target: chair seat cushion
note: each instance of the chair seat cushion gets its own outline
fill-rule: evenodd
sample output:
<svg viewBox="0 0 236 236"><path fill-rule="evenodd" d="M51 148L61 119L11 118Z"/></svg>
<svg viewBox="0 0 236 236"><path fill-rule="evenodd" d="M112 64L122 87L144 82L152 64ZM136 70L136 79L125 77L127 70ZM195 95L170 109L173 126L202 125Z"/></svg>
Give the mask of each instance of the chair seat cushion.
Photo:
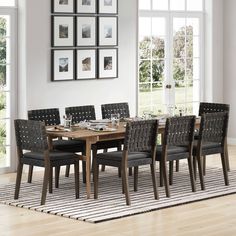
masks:
<svg viewBox="0 0 236 236"><path fill-rule="evenodd" d="M53 149L54 149L67 152L83 152L85 148L85 142L82 140L68 140L58 139L53 141Z"/></svg>
<svg viewBox="0 0 236 236"><path fill-rule="evenodd" d="M97 150L102 149L112 148L116 148L121 146L121 144L123 144L124 139L119 139L121 140L114 140L104 141L100 141L93 145L96 145Z"/></svg>
<svg viewBox="0 0 236 236"><path fill-rule="evenodd" d="M216 153L220 153L222 149L222 147L220 143L214 142L203 142L202 145L202 155L208 155ZM198 142L199 141L195 140L193 146L193 155L195 156L197 152L197 148Z"/></svg>
<svg viewBox="0 0 236 236"><path fill-rule="evenodd" d="M123 152L121 151L116 151L114 152L109 152L105 153L97 154L97 160L98 164L102 164L115 166L119 166L119 164L121 164ZM128 168L129 166L133 166L151 163L152 160L151 155L150 153L146 152L133 152L128 154Z"/></svg>
<svg viewBox="0 0 236 236"><path fill-rule="evenodd" d="M167 160L178 159L186 158L188 155L188 151L189 151L187 146L168 146L167 153ZM161 160L162 150L162 145L157 145L156 160L159 161Z"/></svg>

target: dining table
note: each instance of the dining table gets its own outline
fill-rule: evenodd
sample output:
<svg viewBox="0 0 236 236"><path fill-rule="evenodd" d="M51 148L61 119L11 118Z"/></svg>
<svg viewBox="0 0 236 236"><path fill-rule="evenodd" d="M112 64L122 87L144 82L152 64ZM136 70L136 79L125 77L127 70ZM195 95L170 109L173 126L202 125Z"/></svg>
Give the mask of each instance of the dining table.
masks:
<svg viewBox="0 0 236 236"><path fill-rule="evenodd" d="M91 193L91 153L92 145L95 144L100 141L107 141L124 139L125 135L126 126L126 122L119 122L118 126L114 129L102 130L94 130L82 128L78 126L73 126L72 125L70 129L57 129L55 126L55 129L50 128L46 130L48 136L49 148L53 149L52 148L52 140L56 138L63 138L83 140L85 143L86 148L85 155L79 155L80 159L86 162L86 189L87 197L89 200ZM165 129L165 122L159 122L159 124L158 133L163 134ZM196 128L199 127L200 121L199 119L196 119Z"/></svg>

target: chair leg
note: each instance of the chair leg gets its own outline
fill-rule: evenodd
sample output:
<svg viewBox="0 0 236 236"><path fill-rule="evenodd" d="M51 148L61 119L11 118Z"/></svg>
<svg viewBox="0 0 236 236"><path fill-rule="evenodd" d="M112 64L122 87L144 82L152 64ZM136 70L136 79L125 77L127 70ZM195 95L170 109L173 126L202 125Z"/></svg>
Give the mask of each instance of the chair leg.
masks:
<svg viewBox="0 0 236 236"><path fill-rule="evenodd" d="M66 168L65 177L69 177L70 169L70 165L66 165Z"/></svg>
<svg viewBox="0 0 236 236"><path fill-rule="evenodd" d="M138 190L138 166L136 167L134 167L134 192L137 192ZM130 171L130 168L129 169Z"/></svg>
<svg viewBox="0 0 236 236"><path fill-rule="evenodd" d="M176 172L179 172L179 160L176 160Z"/></svg>
<svg viewBox="0 0 236 236"><path fill-rule="evenodd" d="M82 161L82 171L83 179L83 183L86 183L86 161Z"/></svg>
<svg viewBox="0 0 236 236"><path fill-rule="evenodd" d="M126 198L126 204L129 205L131 204L130 200L129 189L128 178L128 174L127 167L122 167L122 179L124 186L124 190Z"/></svg>
<svg viewBox="0 0 236 236"><path fill-rule="evenodd" d="M130 167L129 170L129 176L132 176L132 167Z"/></svg>
<svg viewBox="0 0 236 236"><path fill-rule="evenodd" d="M228 147L227 142L226 140L225 154L225 158L226 162L227 170L230 171L229 156L228 155Z"/></svg>
<svg viewBox="0 0 236 236"><path fill-rule="evenodd" d="M98 166L97 161L95 157L94 160L94 168L93 172L94 178L94 199L97 199L98 197L98 187L99 171L99 164Z"/></svg>
<svg viewBox="0 0 236 236"><path fill-rule="evenodd" d="M44 172L43 185L41 199L41 205L44 205L46 201L47 189L49 181L50 176L50 172L52 172L52 168L50 166L46 166Z"/></svg>
<svg viewBox="0 0 236 236"><path fill-rule="evenodd" d="M49 180L49 193L52 193L53 191L53 167L50 167L49 174L49 178L48 176Z"/></svg>
<svg viewBox="0 0 236 236"><path fill-rule="evenodd" d="M193 171L193 161L192 156L188 158L188 163L190 178L192 190L192 192L196 192L196 188L195 179Z"/></svg>
<svg viewBox="0 0 236 236"><path fill-rule="evenodd" d="M224 177L225 185L229 185L228 175L228 171L226 162L225 153L221 153L221 159L223 171Z"/></svg>
<svg viewBox="0 0 236 236"><path fill-rule="evenodd" d="M193 169L195 181L197 178L197 159L195 155L193 158Z"/></svg>
<svg viewBox="0 0 236 236"><path fill-rule="evenodd" d="M203 156L201 159L201 160L203 164L202 163L203 169L203 174L205 177L206 173L206 156Z"/></svg>
<svg viewBox="0 0 236 236"><path fill-rule="evenodd" d="M55 188L59 188L59 182L60 170L60 166L56 167L55 168Z"/></svg>
<svg viewBox="0 0 236 236"><path fill-rule="evenodd" d="M103 173L105 170L105 165L102 165L101 170ZM104 148L103 153L106 153L107 151L107 149L105 149Z"/></svg>
<svg viewBox="0 0 236 236"><path fill-rule="evenodd" d="M161 162L162 166L162 173L165 186L166 197L170 197L170 195L169 184L167 171L166 164L165 162Z"/></svg>
<svg viewBox="0 0 236 236"><path fill-rule="evenodd" d="M17 168L17 172L16 183L15 188L14 199L18 199L19 198L19 194L21 181L22 176L23 164L19 163Z"/></svg>
<svg viewBox="0 0 236 236"><path fill-rule="evenodd" d="M159 162L159 168L160 182L160 187L163 187L163 170L161 162Z"/></svg>
<svg viewBox="0 0 236 236"><path fill-rule="evenodd" d="M152 180L154 193L154 197L157 201L159 198L158 190L157 188L156 173L156 168L155 163L150 165L151 170Z"/></svg>
<svg viewBox="0 0 236 236"><path fill-rule="evenodd" d="M118 177L121 178L121 169L122 168L118 167Z"/></svg>
<svg viewBox="0 0 236 236"><path fill-rule="evenodd" d="M74 164L74 169L75 183L75 194L77 200L79 197L79 161L75 161L77 162Z"/></svg>
<svg viewBox="0 0 236 236"><path fill-rule="evenodd" d="M201 157L199 156L197 156L198 169L199 173L199 177L201 185L201 190L205 190L205 186L203 172L201 160Z"/></svg>
<svg viewBox="0 0 236 236"><path fill-rule="evenodd" d="M173 171L174 161L169 161L169 185L172 185L173 183Z"/></svg>
<svg viewBox="0 0 236 236"><path fill-rule="evenodd" d="M26 182L31 183L32 183L33 167L33 165L30 165L29 168L28 177L28 181Z"/></svg>

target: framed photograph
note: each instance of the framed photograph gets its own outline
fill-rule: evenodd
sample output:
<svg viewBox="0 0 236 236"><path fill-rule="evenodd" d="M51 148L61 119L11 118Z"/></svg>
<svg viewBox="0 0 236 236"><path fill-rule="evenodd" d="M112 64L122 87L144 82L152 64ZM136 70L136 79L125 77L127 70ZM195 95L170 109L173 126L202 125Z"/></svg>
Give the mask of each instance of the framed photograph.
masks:
<svg viewBox="0 0 236 236"><path fill-rule="evenodd" d="M74 50L58 49L54 49L56 50L52 50L51 56L52 64L52 76L51 80L54 81L63 81L74 80L75 65L74 56Z"/></svg>
<svg viewBox="0 0 236 236"><path fill-rule="evenodd" d="M117 46L118 42L118 27L117 23L118 19L117 17L99 17L99 46Z"/></svg>
<svg viewBox="0 0 236 236"><path fill-rule="evenodd" d="M94 13L94 15L97 11L96 6L97 8L96 4L96 0L77 0L77 5L76 3L77 7L76 6L77 10L77 13Z"/></svg>
<svg viewBox="0 0 236 236"><path fill-rule="evenodd" d="M77 17L77 46L96 46L96 17L92 17L80 16L81 17Z"/></svg>
<svg viewBox="0 0 236 236"><path fill-rule="evenodd" d="M76 55L77 61L76 63L77 67L77 73L76 78L77 80L86 79L95 79L96 77L96 66L97 62L96 57L96 50L94 49L80 49L76 51Z"/></svg>
<svg viewBox="0 0 236 236"><path fill-rule="evenodd" d="M118 49L116 48L114 49L99 49L99 78L117 78L118 76Z"/></svg>
<svg viewBox="0 0 236 236"><path fill-rule="evenodd" d="M52 8L51 12L54 13L74 13L74 0L51 0L51 10Z"/></svg>
<svg viewBox="0 0 236 236"><path fill-rule="evenodd" d="M99 2L98 13L109 14L118 14L118 0L99 0Z"/></svg>
<svg viewBox="0 0 236 236"><path fill-rule="evenodd" d="M52 16L52 47L63 46L74 46L75 42L74 27L74 17L72 16Z"/></svg>

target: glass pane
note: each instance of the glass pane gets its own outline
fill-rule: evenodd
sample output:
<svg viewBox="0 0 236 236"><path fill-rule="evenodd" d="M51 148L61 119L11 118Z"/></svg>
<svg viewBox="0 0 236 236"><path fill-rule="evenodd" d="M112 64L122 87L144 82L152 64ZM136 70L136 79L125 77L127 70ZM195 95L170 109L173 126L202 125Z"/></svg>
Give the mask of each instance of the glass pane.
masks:
<svg viewBox="0 0 236 236"><path fill-rule="evenodd" d="M186 75L187 79L192 80L193 78L193 59L187 59L186 62Z"/></svg>
<svg viewBox="0 0 236 236"><path fill-rule="evenodd" d="M175 84L175 104L184 104L185 102L186 97L185 90L185 81L177 81Z"/></svg>
<svg viewBox="0 0 236 236"><path fill-rule="evenodd" d="M195 101L199 101L200 97L199 89L200 90L199 80L194 80L192 81L187 81L186 84L187 100L189 102Z"/></svg>
<svg viewBox="0 0 236 236"><path fill-rule="evenodd" d="M139 0L139 9L142 10L151 10L151 0Z"/></svg>
<svg viewBox="0 0 236 236"><path fill-rule="evenodd" d="M175 36L173 40L174 40L173 43L173 52L174 58L184 58L186 56L185 53L185 37L183 36Z"/></svg>
<svg viewBox="0 0 236 236"><path fill-rule="evenodd" d="M9 20L9 16L7 16L1 15L0 18L0 37L5 37L10 35Z"/></svg>
<svg viewBox="0 0 236 236"><path fill-rule="evenodd" d="M200 79L200 59L198 58L194 58L193 61L193 79L197 80Z"/></svg>
<svg viewBox="0 0 236 236"><path fill-rule="evenodd" d="M156 10L168 10L168 0L153 0L153 9Z"/></svg>
<svg viewBox="0 0 236 236"><path fill-rule="evenodd" d="M166 25L165 18L155 17L153 17L152 20L152 35L155 36L165 36L166 34Z"/></svg>
<svg viewBox="0 0 236 236"><path fill-rule="evenodd" d="M175 82L177 82L185 79L185 60L183 59L174 59L173 62L173 78Z"/></svg>
<svg viewBox="0 0 236 236"><path fill-rule="evenodd" d="M163 60L154 60L152 64L152 70L153 82L159 82L164 81L164 78L165 64Z"/></svg>
<svg viewBox="0 0 236 236"><path fill-rule="evenodd" d="M185 0L170 0L170 10L185 10ZM196 1L198 0L194 0Z"/></svg>
<svg viewBox="0 0 236 236"><path fill-rule="evenodd" d="M139 19L139 50L140 58L143 59L150 59L151 57L151 18L146 17L142 17L140 18Z"/></svg>
<svg viewBox="0 0 236 236"><path fill-rule="evenodd" d="M6 38L0 38L0 64L6 64Z"/></svg>
<svg viewBox="0 0 236 236"><path fill-rule="evenodd" d="M174 18L173 21L173 33L174 37L176 35L185 35L185 18Z"/></svg>
<svg viewBox="0 0 236 236"><path fill-rule="evenodd" d="M15 6L15 0L0 0L0 6Z"/></svg>
<svg viewBox="0 0 236 236"><path fill-rule="evenodd" d="M142 60L144 61L140 61L139 68L139 81L140 83L149 82L151 81L151 61L149 60Z"/></svg>
<svg viewBox="0 0 236 236"><path fill-rule="evenodd" d="M152 44L152 56L154 59L157 58L165 58L165 39L163 38L157 37L153 37Z"/></svg>
<svg viewBox="0 0 236 236"><path fill-rule="evenodd" d="M7 88L6 87L6 65L0 65L0 90Z"/></svg>
<svg viewBox="0 0 236 236"><path fill-rule="evenodd" d="M190 11L202 11L203 9L203 1L201 0L187 0L187 10Z"/></svg>
<svg viewBox="0 0 236 236"><path fill-rule="evenodd" d="M6 118L7 113L6 110L6 93L2 91L0 91L0 119Z"/></svg>
<svg viewBox="0 0 236 236"><path fill-rule="evenodd" d="M193 57L199 57L200 55L200 50L199 46L200 46L199 38L200 37L197 36L193 37Z"/></svg>
<svg viewBox="0 0 236 236"><path fill-rule="evenodd" d="M140 84L139 87L139 91L141 92L145 92L146 95L146 92L150 92L151 90L151 84L149 83L145 84Z"/></svg>
<svg viewBox="0 0 236 236"><path fill-rule="evenodd" d="M187 38L186 36L186 57L188 58L192 58L193 56L193 37L192 36L188 36Z"/></svg>
<svg viewBox="0 0 236 236"><path fill-rule="evenodd" d="M186 23L188 29L186 33L189 34L198 36L199 34L199 19L197 18L187 18Z"/></svg>

